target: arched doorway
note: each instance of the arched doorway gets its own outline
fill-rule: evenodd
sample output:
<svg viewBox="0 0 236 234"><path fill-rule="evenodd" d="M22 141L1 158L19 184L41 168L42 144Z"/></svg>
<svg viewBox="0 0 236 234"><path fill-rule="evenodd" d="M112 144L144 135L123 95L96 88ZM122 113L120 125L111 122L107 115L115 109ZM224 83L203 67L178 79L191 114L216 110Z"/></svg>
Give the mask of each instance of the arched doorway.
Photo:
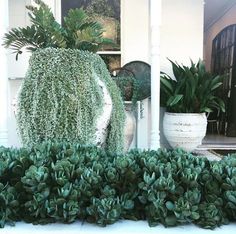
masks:
<svg viewBox="0 0 236 234"><path fill-rule="evenodd" d="M220 113L219 117L220 125L220 133L232 137L236 137L236 24L233 24L224 28L221 32L217 34L212 43L212 56L211 69L213 73L218 74L224 75L222 90L220 94L224 100L226 105L226 113Z"/></svg>

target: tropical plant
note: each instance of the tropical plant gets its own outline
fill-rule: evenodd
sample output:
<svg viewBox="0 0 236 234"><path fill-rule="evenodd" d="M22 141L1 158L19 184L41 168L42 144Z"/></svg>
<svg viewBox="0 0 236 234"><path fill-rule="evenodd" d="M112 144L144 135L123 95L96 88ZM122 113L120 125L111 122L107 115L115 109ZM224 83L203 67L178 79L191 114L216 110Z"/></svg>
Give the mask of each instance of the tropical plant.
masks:
<svg viewBox="0 0 236 234"><path fill-rule="evenodd" d="M207 72L203 61L199 60L196 64L191 61L191 66L187 66L181 65L170 60L172 67L174 78L171 77L165 73L162 73L161 78L161 101L162 105L166 107L168 112L183 113L196 113L211 112L216 109L220 110L224 112L225 110L225 105L222 99L216 94L222 84L223 76L215 76L208 72Z"/></svg>
<svg viewBox="0 0 236 234"><path fill-rule="evenodd" d="M25 7L29 10L29 14L31 25L24 28L20 27L11 29L8 33L5 34L3 45L7 48L10 47L16 54L16 58L22 53L22 49L25 48L29 51L34 51L39 48L45 48L49 47L58 48L68 48L92 51L93 52L97 51L102 46L108 44L114 44L111 40L103 37L103 27L97 22L90 19L82 9L70 9L67 16L65 17L63 26L57 23L49 7L41 0L33 0L40 7L29 6Z"/></svg>

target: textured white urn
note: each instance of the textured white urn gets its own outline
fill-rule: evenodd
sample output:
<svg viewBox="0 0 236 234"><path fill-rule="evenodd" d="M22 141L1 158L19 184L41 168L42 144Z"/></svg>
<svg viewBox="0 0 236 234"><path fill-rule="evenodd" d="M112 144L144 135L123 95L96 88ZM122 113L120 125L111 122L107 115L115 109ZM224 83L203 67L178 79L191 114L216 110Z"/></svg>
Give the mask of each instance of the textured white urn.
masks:
<svg viewBox="0 0 236 234"><path fill-rule="evenodd" d="M111 116L112 112L112 100L108 90L104 82L98 77L97 76L97 81L99 86L100 86L102 93L103 93L104 103L103 109L101 115L98 117L96 125L96 129L95 138L96 138L94 143L98 146L104 146L104 145L106 141L107 133L107 127L110 121Z"/></svg>
<svg viewBox="0 0 236 234"><path fill-rule="evenodd" d="M163 128L164 134L167 140L172 148L181 148L189 152L193 151L199 145L201 145L202 141L202 140L206 134L207 120L205 113L172 113L166 112L164 116L163 123Z"/></svg>
<svg viewBox="0 0 236 234"><path fill-rule="evenodd" d="M133 140L135 132L136 126L136 120L134 115L134 111L132 109L132 102L126 101L125 104L125 119L124 136L124 151L127 152L130 148L130 146Z"/></svg>

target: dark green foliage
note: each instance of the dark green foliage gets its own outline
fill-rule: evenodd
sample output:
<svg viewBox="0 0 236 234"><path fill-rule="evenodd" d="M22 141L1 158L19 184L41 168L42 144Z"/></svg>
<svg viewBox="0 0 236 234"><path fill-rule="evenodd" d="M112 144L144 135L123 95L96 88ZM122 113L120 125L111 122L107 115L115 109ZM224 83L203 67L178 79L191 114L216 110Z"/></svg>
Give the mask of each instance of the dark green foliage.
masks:
<svg viewBox="0 0 236 234"><path fill-rule="evenodd" d="M124 101L131 101L134 108L139 100L143 100L143 97L141 93L140 95L140 89L143 89L143 86L141 86L140 82L132 76L122 76L122 75L113 78L121 93L121 95Z"/></svg>
<svg viewBox="0 0 236 234"><path fill-rule="evenodd" d="M15 188L7 184L5 185L1 183L0 184L0 228L3 228L6 222L12 225L15 224L12 222L16 221L19 214L19 205L18 196Z"/></svg>
<svg viewBox="0 0 236 234"><path fill-rule="evenodd" d="M40 223L59 222L70 223L80 219L95 223L102 226L113 223L120 219L147 220L152 227L160 223L166 226L175 226L179 224L194 223L204 228L212 229L228 222L236 220L236 155L229 156L218 162L211 162L206 159L191 155L181 150L169 151L164 150L152 151L131 151L124 155L111 154L93 146L85 146L63 142L59 143L53 142L45 142L29 149L18 149L0 148L0 223L3 228L6 222L12 224L13 221L22 220L36 224Z"/></svg>
<svg viewBox="0 0 236 234"><path fill-rule="evenodd" d="M124 101L129 101L133 100L134 94L135 96L135 92L137 92L137 84L135 79L134 76L121 76L119 77L115 77L113 78L121 92L122 97Z"/></svg>
<svg viewBox="0 0 236 234"><path fill-rule="evenodd" d="M110 39L103 38L103 28L99 23L90 19L82 9L71 9L68 14L64 19L64 27L58 23L56 21L50 8L41 0L33 0L39 7L27 6L31 22L31 26L15 28L11 29L10 32L5 34L3 45L7 48L9 47L16 53L16 57L22 53L22 49L25 48L29 51L34 51L39 48L46 48L50 47L57 48L67 48L85 50L96 52L102 45L113 44Z"/></svg>
<svg viewBox="0 0 236 234"><path fill-rule="evenodd" d="M174 76L174 79L168 75L164 73L161 77L161 99L162 105L166 107L168 112L183 113L196 113L211 112L216 109L220 110L224 112L225 110L225 105L221 98L216 94L222 84L223 76L215 76L208 72L207 72L203 61L199 60L196 64L191 61L191 66L187 66L181 65L170 60Z"/></svg>

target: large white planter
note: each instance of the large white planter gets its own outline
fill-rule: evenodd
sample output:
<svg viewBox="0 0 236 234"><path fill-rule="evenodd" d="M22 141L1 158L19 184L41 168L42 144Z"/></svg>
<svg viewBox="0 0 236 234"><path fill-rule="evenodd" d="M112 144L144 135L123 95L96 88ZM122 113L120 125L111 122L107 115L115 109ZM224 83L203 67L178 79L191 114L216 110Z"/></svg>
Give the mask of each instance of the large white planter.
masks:
<svg viewBox="0 0 236 234"><path fill-rule="evenodd" d="M119 221L112 225L108 225L105 227L100 227L96 225L84 222L78 221L74 223L70 224L62 224L58 223L43 225L36 225L28 224L21 222L17 222L14 227L7 225L2 229L0 229L0 233L3 234L53 234L53 233L60 234L96 234L119 234L123 233L128 234L154 234L158 233L165 234L185 234L189 233L194 234L208 234L206 233L218 234L235 233L236 227L236 223L231 223L228 225L224 225L211 231L201 228L192 224L179 226L176 227L166 228L162 225L159 225L155 227L149 227L147 221L133 221L123 220Z"/></svg>
<svg viewBox="0 0 236 234"><path fill-rule="evenodd" d="M125 104L125 119L124 136L124 151L127 152L129 150L134 137L136 126L136 121L135 117L134 112L132 109L132 102L126 101Z"/></svg>
<svg viewBox="0 0 236 234"><path fill-rule="evenodd" d="M207 121L207 119L205 113L170 113L166 112L164 116L163 123L163 128L164 134L167 140L171 146L173 148L177 148L179 147L189 152L193 151L199 145L201 145L203 139L206 133Z"/></svg>

